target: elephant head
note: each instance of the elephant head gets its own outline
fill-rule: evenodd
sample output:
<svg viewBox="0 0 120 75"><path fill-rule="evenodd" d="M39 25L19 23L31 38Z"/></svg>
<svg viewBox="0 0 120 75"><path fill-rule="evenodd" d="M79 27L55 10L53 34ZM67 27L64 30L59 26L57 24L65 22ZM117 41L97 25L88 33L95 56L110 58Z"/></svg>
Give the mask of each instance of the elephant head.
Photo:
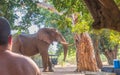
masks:
<svg viewBox="0 0 120 75"><path fill-rule="evenodd" d="M37 36L39 40L42 40L49 44L53 43L53 41L59 42L63 45L64 51L64 61L66 58L67 54L68 44L65 39L60 32L57 32L59 31L53 28L44 28L40 29L37 33Z"/></svg>

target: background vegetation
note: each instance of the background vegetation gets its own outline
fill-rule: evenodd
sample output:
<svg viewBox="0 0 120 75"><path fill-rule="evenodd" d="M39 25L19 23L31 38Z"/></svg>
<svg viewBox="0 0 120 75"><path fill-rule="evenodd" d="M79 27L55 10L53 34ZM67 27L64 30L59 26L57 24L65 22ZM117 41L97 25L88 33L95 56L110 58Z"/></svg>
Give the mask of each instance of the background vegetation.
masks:
<svg viewBox="0 0 120 75"><path fill-rule="evenodd" d="M29 33L29 32L28 28L32 25L36 25L38 28L45 27L53 27L57 29L64 35L66 39L70 44L68 51L68 54L66 62L68 62L72 64L76 64L76 51L73 36L75 32L79 33L87 31L91 36L93 39L97 36L98 41L99 40L103 40L104 42L104 44L103 45L99 44L99 48L101 56L102 61L107 61L104 55L105 50L113 50L115 46L120 44L120 33L112 30L104 29L100 30L96 30L92 29L91 25L93 21L93 20L84 3L83 0L1 0L0 3L0 16L2 16L6 17L9 21L11 25L12 30L16 32L16 34L19 34L23 32L25 33ZM50 9L45 9L37 6L37 4L38 2L42 2L53 6L59 13L62 13L62 15L59 14L49 10ZM58 48L57 52L55 54L59 56L58 58L59 62L61 62L62 64L63 55L62 51L63 53L62 46L59 44L57 44L57 48ZM78 17L78 23L75 25L73 25L72 20L72 14L73 14L75 13L79 14ZM114 0L118 6L120 9L120 0ZM120 60L120 50L119 50L117 55ZM37 55L36 58L38 57ZM96 36L94 36L95 34ZM37 60L36 62L38 62Z"/></svg>

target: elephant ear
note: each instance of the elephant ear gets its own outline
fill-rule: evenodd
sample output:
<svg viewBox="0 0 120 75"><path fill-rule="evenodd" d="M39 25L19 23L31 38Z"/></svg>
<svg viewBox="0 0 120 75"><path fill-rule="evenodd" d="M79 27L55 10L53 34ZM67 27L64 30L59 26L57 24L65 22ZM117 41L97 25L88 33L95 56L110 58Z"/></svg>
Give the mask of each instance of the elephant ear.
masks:
<svg viewBox="0 0 120 75"><path fill-rule="evenodd" d="M49 28L44 28L40 29L37 33L38 39L41 40L42 40L50 44L51 43L52 43L51 37L50 36L50 32L51 32Z"/></svg>

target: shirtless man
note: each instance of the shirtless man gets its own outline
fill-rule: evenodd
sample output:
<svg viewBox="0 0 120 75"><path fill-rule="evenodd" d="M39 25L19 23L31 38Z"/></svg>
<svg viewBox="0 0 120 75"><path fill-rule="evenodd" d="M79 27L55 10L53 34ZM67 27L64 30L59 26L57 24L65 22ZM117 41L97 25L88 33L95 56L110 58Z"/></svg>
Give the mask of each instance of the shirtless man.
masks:
<svg viewBox="0 0 120 75"><path fill-rule="evenodd" d="M25 56L17 54L14 53L10 51L11 46L12 42L11 43L12 37L10 34L11 34L10 30L11 31L9 24L9 22L4 18L0 17L0 75L41 75L40 71L36 64L29 58Z"/></svg>

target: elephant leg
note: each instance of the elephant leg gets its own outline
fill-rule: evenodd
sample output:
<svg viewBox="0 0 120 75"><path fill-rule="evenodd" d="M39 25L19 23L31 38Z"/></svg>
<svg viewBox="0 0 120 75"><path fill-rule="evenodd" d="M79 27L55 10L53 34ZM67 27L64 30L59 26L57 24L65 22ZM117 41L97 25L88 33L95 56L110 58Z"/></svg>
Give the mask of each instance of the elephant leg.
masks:
<svg viewBox="0 0 120 75"><path fill-rule="evenodd" d="M48 72L48 55L42 54L42 60L43 68L43 72Z"/></svg>
<svg viewBox="0 0 120 75"><path fill-rule="evenodd" d="M52 64L49 57L48 58L48 62L49 70L50 72L54 72L54 70L52 68Z"/></svg>
<svg viewBox="0 0 120 75"><path fill-rule="evenodd" d="M42 58L43 66L43 72L53 72L55 70L52 69L52 65L49 58L48 53L46 54L42 54Z"/></svg>

